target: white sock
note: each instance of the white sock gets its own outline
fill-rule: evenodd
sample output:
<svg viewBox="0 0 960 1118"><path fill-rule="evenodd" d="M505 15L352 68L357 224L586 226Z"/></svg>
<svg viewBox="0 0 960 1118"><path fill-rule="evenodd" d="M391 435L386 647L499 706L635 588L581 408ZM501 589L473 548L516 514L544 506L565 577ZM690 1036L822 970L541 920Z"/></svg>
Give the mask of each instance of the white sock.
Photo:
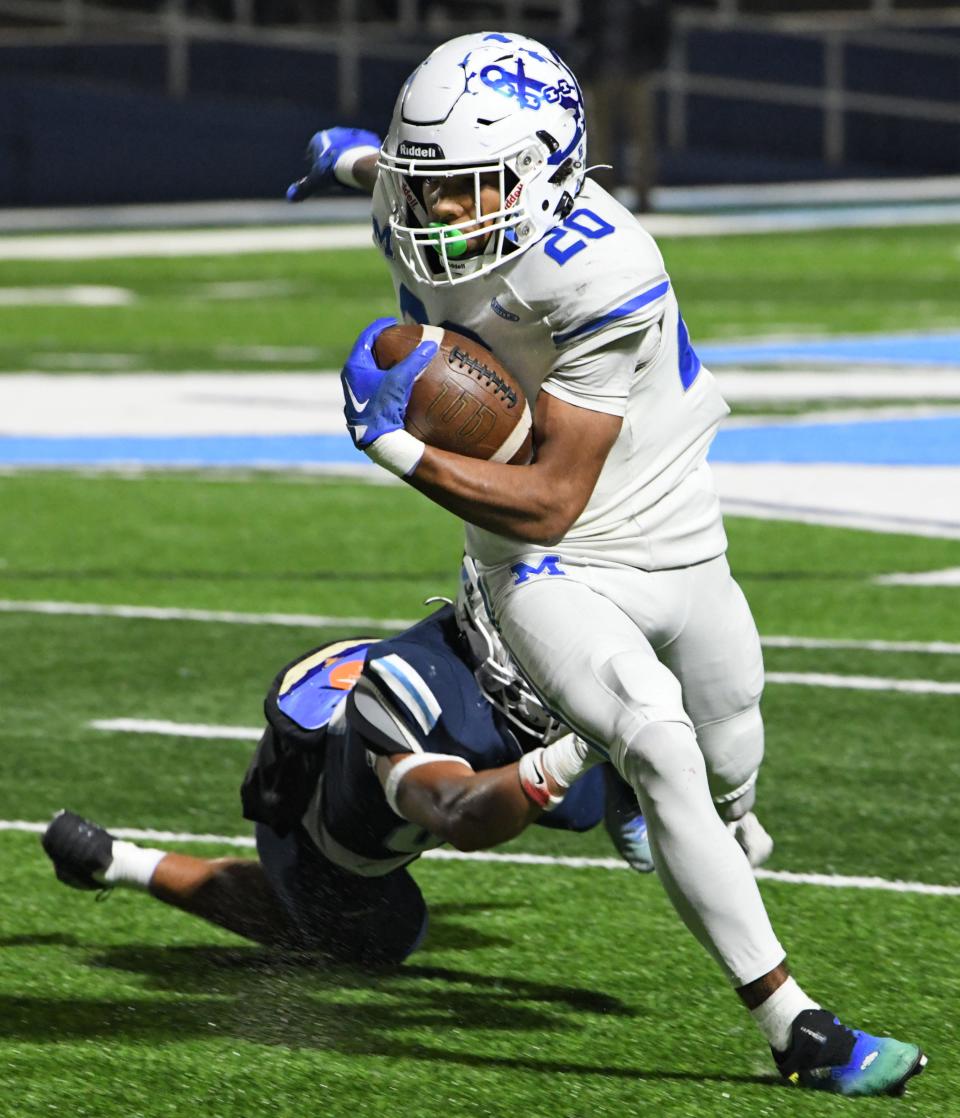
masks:
<svg viewBox="0 0 960 1118"><path fill-rule="evenodd" d="M142 848L132 843L121 840L114 840L112 847L112 861L103 876L104 884L123 886L145 890L148 886L158 864L166 855L165 851L149 848Z"/></svg>
<svg viewBox="0 0 960 1118"><path fill-rule="evenodd" d="M784 1052L789 1048L791 1037L791 1027L798 1014L808 1009L817 1009L821 1007L806 995L793 978L790 977L762 1003L749 1011L756 1024L772 1048L777 1051Z"/></svg>

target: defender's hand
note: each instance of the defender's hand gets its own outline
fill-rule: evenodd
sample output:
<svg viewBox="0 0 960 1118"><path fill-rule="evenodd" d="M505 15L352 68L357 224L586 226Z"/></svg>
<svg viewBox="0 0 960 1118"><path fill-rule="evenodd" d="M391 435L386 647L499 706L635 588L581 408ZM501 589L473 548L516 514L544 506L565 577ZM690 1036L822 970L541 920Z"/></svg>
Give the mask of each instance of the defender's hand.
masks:
<svg viewBox="0 0 960 1118"><path fill-rule="evenodd" d="M306 175L289 186L286 193L287 201L299 202L319 191L330 188L335 182L357 189L361 189L353 173L353 167L357 160L363 156L380 153L381 140L374 132L340 126L316 132L309 142L306 153L309 169Z"/></svg>
<svg viewBox="0 0 960 1118"><path fill-rule="evenodd" d="M423 443L403 431L405 413L415 378L437 353L438 347L434 341L422 342L408 356L388 370L377 367L372 350L377 337L385 328L397 324L394 318L381 318L362 330L341 372L341 379L345 400L344 415L354 444L372 457L374 461L400 476L406 476L415 468L423 449ZM403 448L402 456L398 458L396 450L384 453L395 444Z"/></svg>

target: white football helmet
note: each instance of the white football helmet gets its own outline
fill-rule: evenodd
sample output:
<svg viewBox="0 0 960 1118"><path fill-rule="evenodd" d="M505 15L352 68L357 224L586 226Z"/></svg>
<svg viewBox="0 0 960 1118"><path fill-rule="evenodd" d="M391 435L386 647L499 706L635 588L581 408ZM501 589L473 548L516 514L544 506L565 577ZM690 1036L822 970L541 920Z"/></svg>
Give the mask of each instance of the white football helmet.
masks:
<svg viewBox="0 0 960 1118"><path fill-rule="evenodd" d="M547 744L570 732L568 728L546 709L522 674L501 639L487 609L480 586L475 563L465 555L461 569L460 588L454 605L459 629L467 641L476 664L474 675L486 698L511 721L529 735Z"/></svg>
<svg viewBox="0 0 960 1118"><path fill-rule="evenodd" d="M569 213L585 175L586 138L583 99L577 79L556 53L533 39L511 34L479 33L458 37L437 48L410 76L400 92L378 165L390 207L390 222L395 250L419 278L433 285L455 284L477 277L530 247ZM431 222L422 196L426 179L472 175L476 219L455 227ZM481 175L497 175L499 209L481 216ZM468 254L471 238L485 237L482 253Z"/></svg>

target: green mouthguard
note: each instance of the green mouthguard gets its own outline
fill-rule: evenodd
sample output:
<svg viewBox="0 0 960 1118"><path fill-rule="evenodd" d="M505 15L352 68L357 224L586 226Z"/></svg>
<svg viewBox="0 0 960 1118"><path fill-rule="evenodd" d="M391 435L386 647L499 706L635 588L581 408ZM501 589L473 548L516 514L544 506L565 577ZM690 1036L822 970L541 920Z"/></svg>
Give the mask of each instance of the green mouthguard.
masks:
<svg viewBox="0 0 960 1118"><path fill-rule="evenodd" d="M441 222L430 222L430 228L436 230L431 236L438 249L443 245L447 257L455 259L465 255L468 250L468 240L459 229L454 226L448 226Z"/></svg>

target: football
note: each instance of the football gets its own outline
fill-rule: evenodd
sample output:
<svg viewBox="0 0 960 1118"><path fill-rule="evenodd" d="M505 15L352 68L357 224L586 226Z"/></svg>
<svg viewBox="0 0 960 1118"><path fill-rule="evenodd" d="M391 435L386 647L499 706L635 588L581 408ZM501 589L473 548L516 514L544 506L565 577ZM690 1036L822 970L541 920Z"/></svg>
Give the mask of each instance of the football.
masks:
<svg viewBox="0 0 960 1118"><path fill-rule="evenodd" d="M423 341L437 341L439 352L415 380L405 418L405 429L431 446L466 456L511 464L524 464L530 461L532 445L532 420L525 396L515 379L483 345L454 332L430 325L397 325L379 333L372 352L379 368L391 368Z"/></svg>

